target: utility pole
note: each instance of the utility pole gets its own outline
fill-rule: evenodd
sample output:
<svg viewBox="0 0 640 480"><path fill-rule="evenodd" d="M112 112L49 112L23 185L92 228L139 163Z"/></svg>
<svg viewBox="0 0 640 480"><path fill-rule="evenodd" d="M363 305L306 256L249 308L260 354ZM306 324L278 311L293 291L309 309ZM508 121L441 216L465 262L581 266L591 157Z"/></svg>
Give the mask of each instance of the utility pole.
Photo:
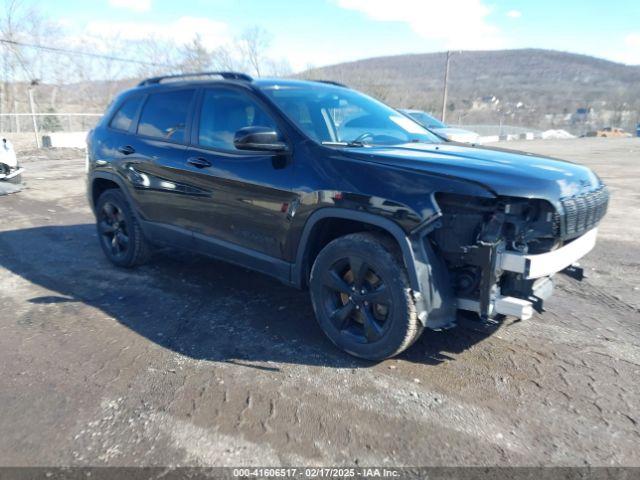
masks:
<svg viewBox="0 0 640 480"><path fill-rule="evenodd" d="M4 113L3 110L4 90L3 85L0 85L0 113ZM4 116L0 116L0 131L3 131L3 126Z"/></svg>
<svg viewBox="0 0 640 480"><path fill-rule="evenodd" d="M16 133L20 133L20 117L17 115L15 115L15 123ZM14 113L17 114L18 112L18 103L16 99L14 99Z"/></svg>
<svg viewBox="0 0 640 480"><path fill-rule="evenodd" d="M443 93L442 112L441 119L443 123L445 123L446 117L447 100L448 88L448 79L450 63L451 51L446 51L446 62L444 80Z"/></svg>
<svg viewBox="0 0 640 480"><path fill-rule="evenodd" d="M38 84L38 80L32 80L31 84L28 89L29 100L32 119L37 149L41 148L39 135L38 131L34 101L33 96L33 91L34 87Z"/></svg>

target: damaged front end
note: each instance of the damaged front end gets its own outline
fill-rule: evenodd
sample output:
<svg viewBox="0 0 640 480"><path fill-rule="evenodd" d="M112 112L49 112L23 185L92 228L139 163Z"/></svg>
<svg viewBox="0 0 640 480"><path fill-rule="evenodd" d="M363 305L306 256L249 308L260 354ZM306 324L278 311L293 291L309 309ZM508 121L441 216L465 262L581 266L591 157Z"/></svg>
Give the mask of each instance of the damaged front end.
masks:
<svg viewBox="0 0 640 480"><path fill-rule="evenodd" d="M21 175L24 170L20 165L12 145L6 138L2 138L2 142L0 145L0 181L8 181L12 183L21 183Z"/></svg>
<svg viewBox="0 0 640 480"><path fill-rule="evenodd" d="M597 231L597 225L606 212L608 201L607 187L601 186L595 190L560 201L562 207L557 209L546 200L506 197L483 199L452 194L438 194L436 199L442 214L437 226L426 238L436 252L444 259L450 278L458 309L477 312L484 321L501 315L507 315L525 319L531 317L534 311L542 312L544 301L553 293L553 274L564 271L579 279L581 271L572 264L594 248Z"/></svg>

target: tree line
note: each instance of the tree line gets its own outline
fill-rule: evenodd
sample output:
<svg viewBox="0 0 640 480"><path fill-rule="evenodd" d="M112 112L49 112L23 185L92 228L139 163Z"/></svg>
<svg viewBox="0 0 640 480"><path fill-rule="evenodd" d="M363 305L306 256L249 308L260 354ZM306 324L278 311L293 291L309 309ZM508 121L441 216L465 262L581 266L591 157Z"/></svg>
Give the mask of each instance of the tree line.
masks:
<svg viewBox="0 0 640 480"><path fill-rule="evenodd" d="M28 113L30 108L28 92L31 88L37 112L101 112L119 90L135 83L138 79L158 75L214 70L243 71L255 76L284 76L291 73L291 68L286 59L274 58L269 53L273 35L259 25L251 26L217 48L208 48L196 32L188 43L180 44L166 38L150 37L139 40L122 39L117 36L88 35L81 37L74 36L58 23L49 20L38 6L29 4L23 0L6 0L0 13L0 113ZM0 131L16 130L15 119L0 116ZM54 117L42 117L48 128L61 128L60 121Z"/></svg>

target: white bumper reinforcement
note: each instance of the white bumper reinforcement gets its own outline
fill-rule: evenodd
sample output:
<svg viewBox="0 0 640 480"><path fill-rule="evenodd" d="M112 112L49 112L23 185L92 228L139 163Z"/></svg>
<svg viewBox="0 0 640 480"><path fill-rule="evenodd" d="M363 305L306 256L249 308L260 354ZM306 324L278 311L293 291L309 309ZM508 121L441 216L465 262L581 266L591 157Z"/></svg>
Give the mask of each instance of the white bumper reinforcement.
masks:
<svg viewBox="0 0 640 480"><path fill-rule="evenodd" d="M527 279L533 279L550 276L567 268L585 255L594 248L596 241L597 229L595 228L563 247L547 253L534 255L519 254L512 252L505 252L500 254L497 260L497 266L502 270L521 274ZM491 304L490 314L501 314L516 317L525 320L533 315L533 305L530 301L514 297L498 295ZM480 312L480 303L476 300L464 298L457 298L457 309ZM549 296L552 290L543 288L546 292L545 296Z"/></svg>
<svg viewBox="0 0 640 480"><path fill-rule="evenodd" d="M533 279L551 275L560 271L573 264L593 249L596 242L597 228L595 228L563 247L547 253L534 255L519 254L512 252L503 252L498 259L498 264L501 269L505 271L514 272L523 274L526 279Z"/></svg>
<svg viewBox="0 0 640 480"><path fill-rule="evenodd" d="M498 296L492 304L492 313L495 313L509 316L513 316L523 320L526 320L532 317L533 313L533 304L529 301L513 297L503 296ZM474 300L462 298L457 298L457 308L463 310L479 313L480 309L479 302Z"/></svg>

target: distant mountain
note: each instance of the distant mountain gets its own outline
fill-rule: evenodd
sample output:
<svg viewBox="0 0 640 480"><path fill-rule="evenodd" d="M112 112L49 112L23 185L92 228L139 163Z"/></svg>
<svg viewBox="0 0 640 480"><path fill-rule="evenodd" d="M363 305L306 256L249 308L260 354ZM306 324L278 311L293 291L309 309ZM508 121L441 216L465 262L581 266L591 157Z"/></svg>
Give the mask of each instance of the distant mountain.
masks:
<svg viewBox="0 0 640 480"><path fill-rule="evenodd" d="M620 126L630 131L640 122L640 66L629 66L588 56L548 50L524 49L518 50L454 52L450 65L447 122L452 124L477 125L514 125L537 129L562 128L579 134L591 129L607 126ZM440 117L442 106L442 91L446 53L429 53L371 58L309 70L297 76L305 78L332 80L352 86L398 108L416 108L426 110ZM86 81L56 85L43 84L34 89L36 112L102 112L117 92L135 85L139 79L123 79L111 81ZM28 84L17 83L7 86L5 95L0 95L0 112L29 112ZM61 118L63 128L88 129L96 119L78 118ZM0 131L10 131L15 127L13 118L0 117ZM493 132L495 127L475 128L482 133ZM23 130L31 124L27 117L21 120Z"/></svg>
<svg viewBox="0 0 640 480"><path fill-rule="evenodd" d="M612 125L630 128L640 120L640 66L630 66L588 56L549 50L523 49L515 50L453 52L450 63L447 119L449 123L500 123L522 125L537 128L564 128L577 131L599 126ZM396 107L425 109L434 113L439 117L442 109L442 91L446 53L431 53L378 57L309 70L301 75L306 78L335 80L364 91Z"/></svg>

